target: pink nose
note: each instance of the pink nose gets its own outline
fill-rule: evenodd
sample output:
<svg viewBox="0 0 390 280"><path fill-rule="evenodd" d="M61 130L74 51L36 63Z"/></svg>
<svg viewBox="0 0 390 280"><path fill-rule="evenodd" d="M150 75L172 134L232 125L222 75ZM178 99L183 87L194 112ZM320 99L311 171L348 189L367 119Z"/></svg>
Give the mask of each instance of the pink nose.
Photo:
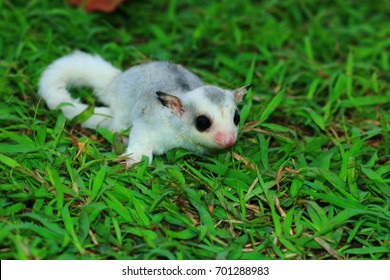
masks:
<svg viewBox="0 0 390 280"><path fill-rule="evenodd" d="M215 135L214 139L216 144L223 147L227 147L231 146L235 143L236 137L235 138L235 133L229 132L219 132Z"/></svg>

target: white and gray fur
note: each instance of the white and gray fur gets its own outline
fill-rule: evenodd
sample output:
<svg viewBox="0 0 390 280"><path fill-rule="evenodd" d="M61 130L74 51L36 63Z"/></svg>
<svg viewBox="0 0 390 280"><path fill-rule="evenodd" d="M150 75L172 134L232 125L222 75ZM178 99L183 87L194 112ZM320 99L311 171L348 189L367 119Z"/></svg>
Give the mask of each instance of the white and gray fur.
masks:
<svg viewBox="0 0 390 280"><path fill-rule="evenodd" d="M42 74L39 84L39 94L45 101L50 109L57 109L61 104L61 109L69 121L86 109L87 105L83 104L78 100L71 97L68 88L72 86L84 86L93 88L94 93L99 101L108 107L96 107L93 116L83 123L83 127L92 128L105 127L115 132L131 128L128 146L125 153L127 157L127 166L140 161L143 155L148 157L151 164L153 154L163 154L169 149L181 147L200 153L225 148L234 144L237 137L237 103L244 97L251 85L234 90L225 90L215 86L206 85L195 75L180 65L167 62L153 62L131 67L127 71L122 72L100 57L91 55L81 52L75 52L53 62ZM205 116L210 122L210 127L201 131L197 129L198 116Z"/></svg>

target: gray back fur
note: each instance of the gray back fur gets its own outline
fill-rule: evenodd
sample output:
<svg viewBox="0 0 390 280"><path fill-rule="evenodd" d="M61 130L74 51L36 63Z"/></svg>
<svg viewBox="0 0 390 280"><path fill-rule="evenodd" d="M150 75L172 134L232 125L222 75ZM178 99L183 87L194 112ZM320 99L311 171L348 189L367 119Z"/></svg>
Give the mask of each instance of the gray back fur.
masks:
<svg viewBox="0 0 390 280"><path fill-rule="evenodd" d="M159 91L178 96L178 97L203 85L203 82L195 75L180 65L169 62L152 62L132 67L127 70L114 79L107 89L116 95L115 104L107 104L112 108L118 108L112 113L119 112L126 112L127 117L122 116L121 119L133 120L141 115L151 116L155 114L156 106L161 107L161 105L157 99L156 92Z"/></svg>
<svg viewBox="0 0 390 280"><path fill-rule="evenodd" d="M180 65L169 62L152 62L130 68L121 75L121 82L127 84L131 82L131 87L126 87L135 90L138 85L140 91L145 93L149 92L154 96L156 91L161 91L172 94L179 95L190 91L203 85L203 82L195 75Z"/></svg>

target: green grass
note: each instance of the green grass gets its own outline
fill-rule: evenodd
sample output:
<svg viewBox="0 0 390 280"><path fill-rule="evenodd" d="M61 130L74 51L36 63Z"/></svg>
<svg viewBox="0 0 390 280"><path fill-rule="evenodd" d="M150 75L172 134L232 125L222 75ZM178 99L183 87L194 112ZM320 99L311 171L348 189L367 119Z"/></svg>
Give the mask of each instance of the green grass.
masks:
<svg viewBox="0 0 390 280"><path fill-rule="evenodd" d="M0 259L375 259L390 259L390 143L389 130L390 110L389 63L390 33L388 1L208 1L128 1L112 14L87 14L60 1L0 1ZM59 111L49 111L36 95L39 76L50 62L77 49L99 54L122 69L150 60L170 60L184 65L212 84L233 88L252 82L255 86L242 105L242 130L238 142L230 152L212 156L198 156L183 150L174 150L155 158L150 168L144 163L128 171L114 161L116 154L111 150L112 136L108 131L90 131L68 123Z"/></svg>

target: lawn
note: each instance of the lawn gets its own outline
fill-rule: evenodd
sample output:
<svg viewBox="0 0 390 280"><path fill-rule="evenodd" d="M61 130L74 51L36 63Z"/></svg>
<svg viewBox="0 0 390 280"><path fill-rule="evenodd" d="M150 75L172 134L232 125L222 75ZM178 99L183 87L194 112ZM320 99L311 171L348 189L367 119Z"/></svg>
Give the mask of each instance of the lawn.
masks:
<svg viewBox="0 0 390 280"><path fill-rule="evenodd" d="M59 1L39 0L23 1L0 0L0 259L390 259L390 69L389 60L390 38L390 5L388 1L293 1L228 1L177 1L126 1L113 14L88 13ZM184 65L208 83L227 88L235 88L250 83L255 85L241 105L241 135L232 149L216 155L201 156L179 149L155 157L150 168L145 161L127 170L115 161L117 154L112 151L113 135L107 130L92 131L66 120L59 110L51 112L37 96L37 83L44 68L54 60L77 49L98 54L122 69L151 60L168 60Z"/></svg>

